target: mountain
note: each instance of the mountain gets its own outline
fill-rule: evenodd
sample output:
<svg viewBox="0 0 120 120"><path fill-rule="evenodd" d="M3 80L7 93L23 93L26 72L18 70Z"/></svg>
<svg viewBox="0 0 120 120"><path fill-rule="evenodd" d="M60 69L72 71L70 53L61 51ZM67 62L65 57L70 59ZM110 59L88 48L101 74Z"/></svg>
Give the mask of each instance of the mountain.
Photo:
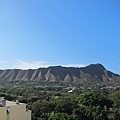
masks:
<svg viewBox="0 0 120 120"><path fill-rule="evenodd" d="M113 81L120 81L120 75L116 74L105 69L105 67L101 64L91 64L91 65L84 67L79 68L69 67L55 66L51 66L47 68L32 69L24 70L18 69L14 69L0 70L0 78L7 80L33 80L48 81L52 82L63 81L86 81L93 80L91 81L97 80L104 81L102 82Z"/></svg>

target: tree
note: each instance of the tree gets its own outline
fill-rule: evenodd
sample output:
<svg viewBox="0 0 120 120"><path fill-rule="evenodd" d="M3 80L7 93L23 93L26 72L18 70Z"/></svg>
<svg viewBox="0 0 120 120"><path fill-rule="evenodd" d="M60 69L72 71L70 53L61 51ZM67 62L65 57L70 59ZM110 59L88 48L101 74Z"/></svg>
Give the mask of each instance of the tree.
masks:
<svg viewBox="0 0 120 120"><path fill-rule="evenodd" d="M64 98L62 99L57 99L56 102L56 106L55 111L57 112L61 112L66 113L70 115L71 115L74 109L78 107L78 105L77 101L73 100L75 99L68 98Z"/></svg>
<svg viewBox="0 0 120 120"><path fill-rule="evenodd" d="M55 110L55 102L50 101L52 102L50 102L46 101L42 104L41 109L41 111L44 113L50 113Z"/></svg>
<svg viewBox="0 0 120 120"><path fill-rule="evenodd" d="M119 109L120 107L120 91L117 91L115 92L111 94L110 93L110 98L113 102L114 103L113 106L114 107Z"/></svg>
<svg viewBox="0 0 120 120"><path fill-rule="evenodd" d="M42 103L39 99L38 101L34 102L31 106L32 112L34 113L33 116L37 117L41 117L40 116L42 113L41 109Z"/></svg>
<svg viewBox="0 0 120 120"><path fill-rule="evenodd" d="M84 114L86 115L87 119L94 120L100 120L107 119L107 115L105 113L105 108L107 109L111 107L112 105L112 101L106 97L102 94L95 92L87 92L80 94L77 98L80 108L82 106L84 106Z"/></svg>
<svg viewBox="0 0 120 120"><path fill-rule="evenodd" d="M78 120L77 116L71 115L69 116L68 114L64 113L58 113L60 112L53 114L47 119L50 120Z"/></svg>
<svg viewBox="0 0 120 120"><path fill-rule="evenodd" d="M112 101L100 93L94 92L87 92L80 94L77 98L79 105L83 105L91 107L89 106L101 106L103 109L105 106L109 108L110 107L112 106Z"/></svg>

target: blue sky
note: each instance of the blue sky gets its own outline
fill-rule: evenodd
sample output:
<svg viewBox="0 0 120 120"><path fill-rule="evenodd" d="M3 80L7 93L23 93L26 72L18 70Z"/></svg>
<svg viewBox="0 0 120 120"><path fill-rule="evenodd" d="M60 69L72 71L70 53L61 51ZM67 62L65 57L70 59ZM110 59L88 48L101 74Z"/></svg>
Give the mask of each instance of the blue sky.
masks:
<svg viewBox="0 0 120 120"><path fill-rule="evenodd" d="M21 69L33 68L46 67L50 65L78 66L78 67L87 65L95 63L100 63L104 65L108 69L119 74L120 74L120 63L119 65L120 57L119 55L120 49L120 1L118 0L59 0L0 0L0 69L15 68L23 68Z"/></svg>

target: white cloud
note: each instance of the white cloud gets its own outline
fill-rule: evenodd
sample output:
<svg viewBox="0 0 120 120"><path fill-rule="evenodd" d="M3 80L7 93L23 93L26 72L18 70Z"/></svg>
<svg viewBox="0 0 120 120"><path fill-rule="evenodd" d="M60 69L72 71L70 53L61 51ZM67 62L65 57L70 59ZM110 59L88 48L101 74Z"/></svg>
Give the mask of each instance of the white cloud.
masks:
<svg viewBox="0 0 120 120"><path fill-rule="evenodd" d="M7 61L0 61L0 65L1 69L37 69L41 67L43 68L44 66L45 68L51 66L56 66L60 65L66 67L84 67L87 65L81 64L57 64L45 61L33 61L31 62L19 60L18 61L11 63L10 63Z"/></svg>
<svg viewBox="0 0 120 120"><path fill-rule="evenodd" d="M15 63L14 67L18 69L36 69L42 67L47 67L53 65L49 62L43 61L39 61L27 62L19 60Z"/></svg>
<svg viewBox="0 0 120 120"><path fill-rule="evenodd" d="M63 65L61 66L70 67L85 67L87 65L81 64L65 64L67 65Z"/></svg>
<svg viewBox="0 0 120 120"><path fill-rule="evenodd" d="M40 61L28 62L23 61L19 60L18 60L14 66L14 68L21 69L36 69L42 67L56 66L58 66L58 64L54 64L49 62L44 61ZM66 67L83 67L87 66L83 64L65 64L67 65L63 64L65 65L59 64L60 65Z"/></svg>

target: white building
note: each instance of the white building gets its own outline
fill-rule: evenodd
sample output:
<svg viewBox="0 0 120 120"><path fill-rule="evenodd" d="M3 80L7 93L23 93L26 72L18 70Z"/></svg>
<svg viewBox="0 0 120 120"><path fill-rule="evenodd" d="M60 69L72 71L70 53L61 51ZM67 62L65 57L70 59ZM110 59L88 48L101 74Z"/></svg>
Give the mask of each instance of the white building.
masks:
<svg viewBox="0 0 120 120"><path fill-rule="evenodd" d="M17 100L16 102L8 101L5 100L4 97L0 97L0 120L31 120L31 111L26 109L26 104L22 103L19 103Z"/></svg>

